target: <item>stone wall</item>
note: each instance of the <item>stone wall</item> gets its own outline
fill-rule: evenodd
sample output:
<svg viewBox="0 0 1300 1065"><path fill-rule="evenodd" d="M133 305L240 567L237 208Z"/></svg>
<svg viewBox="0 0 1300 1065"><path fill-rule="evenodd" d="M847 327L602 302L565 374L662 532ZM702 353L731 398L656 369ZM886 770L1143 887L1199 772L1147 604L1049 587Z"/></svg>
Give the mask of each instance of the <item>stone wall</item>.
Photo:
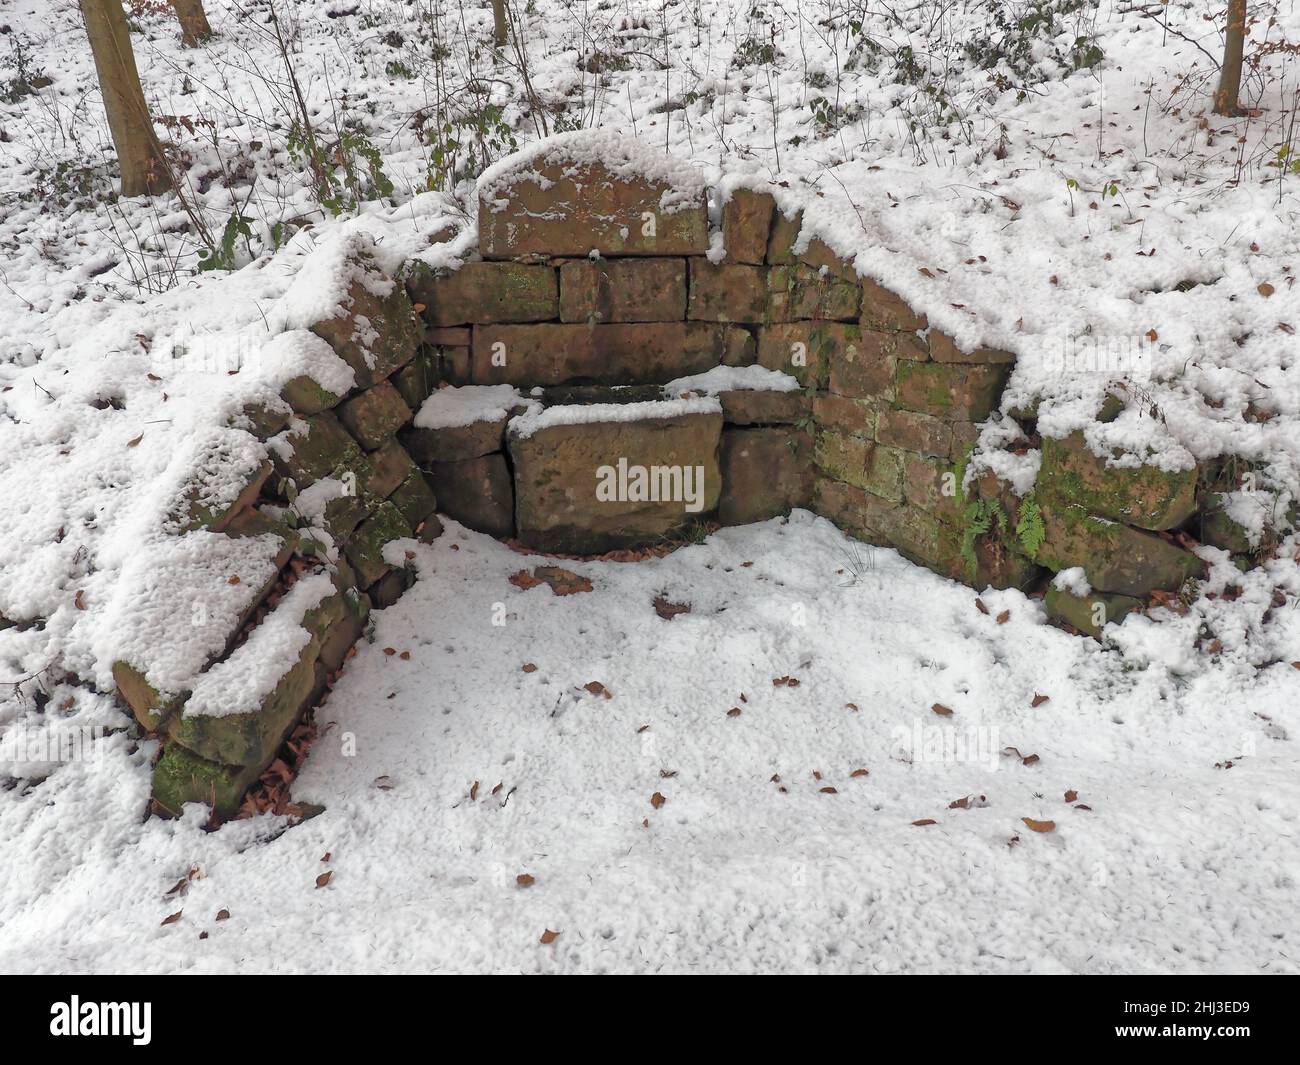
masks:
<svg viewBox="0 0 1300 1065"><path fill-rule="evenodd" d="M118 662L113 667L120 694L144 729L164 740L164 750L154 769L154 801L160 811L177 815L185 801L209 802L220 819L236 813L247 790L270 768L305 712L325 694L366 625L370 608L390 605L409 585L413 575L384 549L394 539L417 536L429 539L440 533L435 496L425 476L395 436L413 415L398 387L419 352L420 326L402 286L381 273L363 249L347 263L352 285L336 311L309 326L352 370L357 386L345 395L334 394L306 374L287 381L278 400L243 412L237 421L267 442L271 460L251 473L234 503L216 512L193 506L184 527L242 539L242 569L258 577L252 582L236 572L224 579L246 589L243 604L204 670L181 690L165 690L151 679L156 661ZM195 708L222 690L249 690L245 705ZM247 679L269 663L273 667L259 686Z"/></svg>
<svg viewBox="0 0 1300 1065"><path fill-rule="evenodd" d="M144 728L166 739L155 773L155 799L166 812L189 800L209 801L221 817L232 814L307 709L325 693L373 608L389 605L409 584L410 574L386 545L407 536L436 537L440 511L474 529L552 553L596 553L685 535L704 523L744 524L809 506L851 534L968 584L1044 591L1049 614L1092 634L1159 591L1174 592L1201 570L1185 532L1240 550L1242 534L1213 509L1204 471L1170 475L1148 467L1114 469L1076 437L1038 442L1032 412L1015 412L1030 446L1041 446L1041 472L1034 492L1022 498L992 476L965 476L980 424L998 409L1015 357L994 348L963 350L886 287L862 276L780 209L771 189L739 189L724 198L711 225L704 183L678 164L637 173L634 145L622 159L577 152L571 137L499 167L481 185L479 259L438 271L414 262L394 285L359 251L345 305L309 328L352 367L357 387L337 395L306 375L287 382L279 403L245 414L270 447L273 462L253 472L235 504L219 513L195 512L194 523L226 536L249 537L266 556L262 580L208 671L226 668L280 611L303 630L300 648L256 703L222 716L186 714L189 693L155 689L146 662L117 663L119 689ZM645 492L631 486L636 469L698 473L698 482ZM1084 597L1046 585L1052 572L1081 566L1093 591ZM336 558L293 526L321 529L337 549ZM317 582L308 609L294 587L306 578Z"/></svg>

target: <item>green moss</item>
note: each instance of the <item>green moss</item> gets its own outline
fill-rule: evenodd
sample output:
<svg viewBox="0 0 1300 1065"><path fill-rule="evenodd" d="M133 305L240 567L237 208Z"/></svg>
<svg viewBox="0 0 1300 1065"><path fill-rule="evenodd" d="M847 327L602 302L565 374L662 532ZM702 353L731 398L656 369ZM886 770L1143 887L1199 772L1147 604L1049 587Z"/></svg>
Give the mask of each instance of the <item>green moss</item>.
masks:
<svg viewBox="0 0 1300 1065"><path fill-rule="evenodd" d="M154 801L167 813L179 817L186 802L202 802L210 804L218 818L228 818L237 812L248 787L257 780L260 771L255 768L231 767L208 761L177 744L169 744L154 767L152 784Z"/></svg>
<svg viewBox="0 0 1300 1065"><path fill-rule="evenodd" d="M1037 492L1044 498L1058 503L1082 506L1090 512L1142 528L1157 531L1178 527L1194 512L1198 470L1166 471L1151 465L1124 468L1108 466L1106 458L1092 454L1081 432L1059 440L1048 438L1043 441L1041 466L1037 482Z"/></svg>

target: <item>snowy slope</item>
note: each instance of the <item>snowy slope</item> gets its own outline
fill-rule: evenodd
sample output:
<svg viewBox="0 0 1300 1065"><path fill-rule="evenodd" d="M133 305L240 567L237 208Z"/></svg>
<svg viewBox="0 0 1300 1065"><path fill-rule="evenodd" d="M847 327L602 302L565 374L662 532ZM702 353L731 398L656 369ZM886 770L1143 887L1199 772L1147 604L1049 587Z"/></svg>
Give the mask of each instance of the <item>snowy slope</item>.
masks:
<svg viewBox="0 0 1300 1065"><path fill-rule="evenodd" d="M494 59L486 4L280 2L296 75L320 129L365 134L395 188L335 219L288 151L288 91L262 3L207 0L217 40L183 51L170 15L133 2L134 45L151 107L181 159L188 205L218 238L236 208L250 221L228 271L197 274L199 242L179 200L111 202L114 163L74 0L5 0L0 26L0 615L34 625L0 630L0 743L105 725L102 762L57 766L0 752L0 966L7 968L365 968L934 968L1116 970L1294 967L1295 779L1298 544L1243 578L1223 558L1186 616L1130 617L1114 636L1124 658L1041 625L1036 605L1006 592L976 612L971 593L809 521L722 533L706 545L639 567L583 564L597 591L560 601L504 582L525 560L469 533L417 550L425 579L379 622L378 642L355 658L321 720L337 720L294 793L329 810L263 847L285 825L266 817L202 834L199 819L142 823L152 744L134 745L107 692L112 655L149 641L230 563L200 536L167 538L164 522L196 458L217 449L245 468L263 455L237 415L297 371L340 371L293 330L329 291L342 249L367 236L388 270L414 256L438 265L473 253L477 172L546 131L598 126L631 133L698 167L720 189L770 179L815 232L958 339L1014 349L1020 357L1006 403L1039 400L1039 431L1057 436L1091 420L1111 375L1061 372L1054 342L1083 333L1148 345L1135 408L1093 434L1174 468L1229 452L1292 496L1300 493L1299 210L1294 52L1300 16L1292 0L1259 6L1253 48L1277 47L1247 79L1248 118L1209 115L1219 4L1164 4L1160 21L1108 2L1067 13L1015 74L981 68L962 47L998 31L985 4L912 9L897 21L883 5L728 2L515 5L529 79L513 51ZM893 730L941 724L936 701L1042 762L910 766L891 755ZM1073 72L1059 62L1082 34L1105 52L1101 64ZM171 648L178 679L204 655L194 633ZM648 606L660 590L695 609L666 624ZM452 173L439 171L437 130L458 121ZM205 870L180 903L159 897L195 863ZM990 461L1027 488L1035 470L1003 453ZM615 693L608 702L571 689L596 678ZM948 811L951 800L985 793L989 806ZM1196 646L1202 624L1223 644L1215 656ZM1057 832L1035 835L1019 818L1056 820ZM991 425L985 443L1005 445L1016 431ZM314 889L327 850L337 878ZM835 570L873 565L855 585ZM520 616L492 627L495 602ZM392 679L392 700L365 694ZM1066 788L1093 810L1067 809ZM563 934L539 951L543 927Z"/></svg>
<svg viewBox="0 0 1300 1065"><path fill-rule="evenodd" d="M454 525L431 547L413 544L421 579L379 622L317 718L324 727L294 794L327 810L295 828L270 815L205 833L198 807L183 822L141 821L150 744L133 751L122 734L104 740L99 762L70 766L0 797L0 839L10 860L0 863L0 969L28 971L775 971L1296 972L1296 735L1300 672L1283 662L1262 671L1228 660L1185 677L1160 662L1140 669L1045 624L1039 606L1013 592L976 595L885 552L855 545L822 520L798 511L791 520L720 532L706 543L648 563L567 563L593 582L592 592L557 598L544 584L521 592L507 576L540 562ZM667 622L651 605L658 594L692 609ZM198 867L184 894L164 894ZM1035 833L1022 817L1057 826ZM597 680L612 698L584 690Z"/></svg>

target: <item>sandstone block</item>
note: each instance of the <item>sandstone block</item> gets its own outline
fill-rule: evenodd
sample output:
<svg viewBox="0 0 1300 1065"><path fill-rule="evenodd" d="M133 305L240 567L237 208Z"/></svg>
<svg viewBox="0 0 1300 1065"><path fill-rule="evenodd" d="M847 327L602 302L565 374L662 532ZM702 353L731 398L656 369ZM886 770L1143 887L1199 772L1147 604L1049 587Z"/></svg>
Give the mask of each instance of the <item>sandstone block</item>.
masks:
<svg viewBox="0 0 1300 1065"><path fill-rule="evenodd" d="M931 357L935 362L978 364L1010 364L1016 361L1015 354L1006 351L984 347L979 347L968 352L959 348L951 337L937 330L931 330L928 336L929 349Z"/></svg>
<svg viewBox="0 0 1300 1065"><path fill-rule="evenodd" d="M370 276L367 280L358 279L352 282L345 302L336 316L316 322L310 327L312 332L324 339L354 371L357 387L367 388L386 378L414 356L420 335L417 319L403 286L382 276L363 259L360 263Z"/></svg>
<svg viewBox="0 0 1300 1065"><path fill-rule="evenodd" d="M543 324L528 326L476 326L474 331L473 354L473 377L476 384L557 385L567 383L596 383L619 384L664 383L718 366L728 350L729 330L725 326L695 322L665 322L638 324Z"/></svg>
<svg viewBox="0 0 1300 1065"><path fill-rule="evenodd" d="M1184 523L1196 510L1197 469L1169 472L1147 464L1134 467L1109 466L1105 457L1094 455L1080 431L1062 439L1043 439L1042 462L1036 490L1043 498L1080 506L1092 513L1150 530L1172 529Z"/></svg>
<svg viewBox="0 0 1300 1065"><path fill-rule="evenodd" d="M812 491L811 438L808 433L792 428L725 428L722 434L720 455L721 487L718 515L723 525L738 525L761 521L790 512L792 508L809 506Z"/></svg>
<svg viewBox="0 0 1300 1065"><path fill-rule="evenodd" d="M1076 566L1083 567L1090 585L1097 591L1142 597L1157 589L1174 591L1202 571L1202 564L1195 555L1156 535L1089 514L1080 507L1039 502L1045 537L1035 556L1036 561L1056 571Z"/></svg>
<svg viewBox="0 0 1300 1065"><path fill-rule="evenodd" d="M897 407L929 414L944 420L978 422L984 420L997 407L1010 370L1008 366L925 363L897 360L895 364L895 400Z"/></svg>
<svg viewBox="0 0 1300 1065"><path fill-rule="evenodd" d="M832 362L843 359L855 360L862 340L861 330L855 325L827 322L800 322L764 326L758 333L757 360L759 365L791 374L806 388L819 388L824 386L830 375Z"/></svg>
<svg viewBox="0 0 1300 1065"><path fill-rule="evenodd" d="M560 296L559 317L565 323L615 323L683 321L686 317L687 283L686 259L677 258L643 258L645 259L577 260L563 263L560 269Z"/></svg>
<svg viewBox="0 0 1300 1065"><path fill-rule="evenodd" d="M421 263L416 264L407 282L407 291L415 302L424 305L423 318L431 326L440 327L479 323L516 323L553 320L558 316L559 302L556 271L551 266L504 262L468 262L453 270L433 270ZM435 344L425 334L425 344Z"/></svg>
<svg viewBox="0 0 1300 1065"><path fill-rule="evenodd" d="M412 419L412 412L397 389L388 381L384 381L356 395L339 406L337 413L340 422L367 451L375 451L392 437L395 432Z"/></svg>
<svg viewBox="0 0 1300 1065"><path fill-rule="evenodd" d="M927 317L916 313L902 298L870 279L862 279L861 321L863 325L876 329L913 332L928 329Z"/></svg>
<svg viewBox="0 0 1300 1065"><path fill-rule="evenodd" d="M775 201L770 193L736 188L722 206L722 231L727 260L734 263L762 264L765 259L775 206Z"/></svg>
<svg viewBox="0 0 1300 1065"><path fill-rule="evenodd" d="M743 426L785 424L795 424L808 418L811 410L810 396L804 391L733 390L720 393L718 398L722 406L725 424Z"/></svg>
<svg viewBox="0 0 1300 1065"><path fill-rule="evenodd" d="M393 567L383 559L383 548L389 541L412 536L412 529L401 513L391 502L386 501L377 506L370 517L358 527L346 546L346 557L356 572L358 584L367 588L378 580Z"/></svg>
<svg viewBox="0 0 1300 1065"><path fill-rule="evenodd" d="M701 172L684 164L669 163L632 140L602 131L582 131L561 135L499 163L479 184L480 248L485 259L512 259L533 256L584 256L594 249L604 256L663 255L702 255L708 250L709 236L704 183Z"/></svg>
<svg viewBox="0 0 1300 1065"><path fill-rule="evenodd" d="M546 426L526 436L509 433L508 443L514 466L517 492L516 515L520 541L541 550L592 553L655 542L709 516L717 508L721 485L718 457L722 420L721 413L686 413L675 416Z"/></svg>
<svg viewBox="0 0 1300 1065"><path fill-rule="evenodd" d="M876 438L879 442L930 457L947 457L951 451L952 433L949 423L933 416L900 409L888 409L881 412L877 427Z"/></svg>
<svg viewBox="0 0 1300 1065"><path fill-rule="evenodd" d="M726 263L715 265L704 259L691 259L690 276L690 295L687 315L691 320L743 323L762 323L768 319L767 269L763 266Z"/></svg>
<svg viewBox="0 0 1300 1065"><path fill-rule="evenodd" d="M501 538L514 535L514 485L504 454L495 453L461 461L433 463L426 471L438 501L440 512L471 529Z"/></svg>
<svg viewBox="0 0 1300 1065"><path fill-rule="evenodd" d="M768 320L775 322L815 319L833 321L857 321L861 294L858 284L845 281L833 274L824 275L812 267L800 263L774 267L768 273Z"/></svg>
<svg viewBox="0 0 1300 1065"><path fill-rule="evenodd" d="M1044 603L1047 614L1054 619L1068 624L1080 632L1099 638L1106 624L1120 622L1126 615L1142 608L1142 601L1131 596L1098 594L1079 597L1053 586L1047 590Z"/></svg>
<svg viewBox="0 0 1300 1065"><path fill-rule="evenodd" d="M814 463L824 475L865 490L896 503L903 502L904 452L854 436L823 430L815 434Z"/></svg>

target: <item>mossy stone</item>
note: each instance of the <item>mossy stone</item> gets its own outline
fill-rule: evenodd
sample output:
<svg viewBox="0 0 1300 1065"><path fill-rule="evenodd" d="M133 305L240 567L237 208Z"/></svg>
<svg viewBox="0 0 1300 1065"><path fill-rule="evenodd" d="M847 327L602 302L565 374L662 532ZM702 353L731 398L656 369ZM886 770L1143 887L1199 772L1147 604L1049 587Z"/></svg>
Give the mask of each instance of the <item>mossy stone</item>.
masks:
<svg viewBox="0 0 1300 1065"><path fill-rule="evenodd" d="M180 816L186 802L201 802L210 804L218 818L225 819L237 814L246 790L258 779L262 770L258 766L234 767L211 762L176 744L168 744L153 770L152 793L156 804L172 816Z"/></svg>
<svg viewBox="0 0 1300 1065"><path fill-rule="evenodd" d="M161 692L148 682L143 672L124 661L116 661L112 667L112 674L120 695L142 728L150 732L156 731L184 703L185 695L169 695Z"/></svg>
<svg viewBox="0 0 1300 1065"><path fill-rule="evenodd" d="M435 493L422 472L414 470L390 497L390 501L394 504L413 529L418 528L437 508L437 501Z"/></svg>
<svg viewBox="0 0 1300 1065"><path fill-rule="evenodd" d="M412 419L413 414L396 388L389 381L384 381L358 394L339 406L337 413L340 422L367 451L375 451L391 438L396 431Z"/></svg>
<svg viewBox="0 0 1300 1065"><path fill-rule="evenodd" d="M308 432L288 434L287 441L293 450L288 457L282 456L278 450L272 449L273 460L277 472L281 478L292 480L299 491L329 475L338 468L355 469L363 462L363 451L331 412L325 412L304 419Z"/></svg>
<svg viewBox="0 0 1300 1065"><path fill-rule="evenodd" d="M303 710L315 699L318 679L316 670L320 641L312 635L299 653L299 658L258 706L249 708L248 712L219 716L181 713L168 720L167 731L170 739L208 760L230 766L265 765L274 755L280 744Z"/></svg>
<svg viewBox="0 0 1300 1065"><path fill-rule="evenodd" d="M357 528L346 548L346 557L356 571L358 583L367 588L385 575L392 567L383 559L383 547L393 540L411 537L412 533L411 527L397 507L387 500L379 505L371 516Z"/></svg>
<svg viewBox="0 0 1300 1065"><path fill-rule="evenodd" d="M1197 469L1169 472L1150 465L1127 468L1108 466L1106 458L1095 455L1089 448L1081 431L1060 439L1044 439L1036 492L1040 497L1065 505L1077 505L1092 513L1147 530L1168 530L1183 524L1196 510Z"/></svg>
<svg viewBox="0 0 1300 1065"><path fill-rule="evenodd" d="M1047 591L1044 604L1048 616L1064 622L1081 632L1099 638L1106 624L1119 621L1129 613L1142 608L1142 601L1134 597L1123 595L1092 594L1082 597L1077 597L1068 591L1051 586Z"/></svg>
<svg viewBox="0 0 1300 1065"><path fill-rule="evenodd" d="M287 382L281 389L280 396L298 415L307 416L317 414L332 408L342 401L343 397L323 387L313 378L308 375L300 375Z"/></svg>
<svg viewBox="0 0 1300 1065"><path fill-rule="evenodd" d="M1099 591L1141 597L1157 589L1174 591L1202 571L1202 562L1190 552L1158 536L1088 513L1080 507L1047 502L1039 495L1044 538L1035 555L1036 561L1056 571L1077 566L1083 567L1090 585Z"/></svg>

